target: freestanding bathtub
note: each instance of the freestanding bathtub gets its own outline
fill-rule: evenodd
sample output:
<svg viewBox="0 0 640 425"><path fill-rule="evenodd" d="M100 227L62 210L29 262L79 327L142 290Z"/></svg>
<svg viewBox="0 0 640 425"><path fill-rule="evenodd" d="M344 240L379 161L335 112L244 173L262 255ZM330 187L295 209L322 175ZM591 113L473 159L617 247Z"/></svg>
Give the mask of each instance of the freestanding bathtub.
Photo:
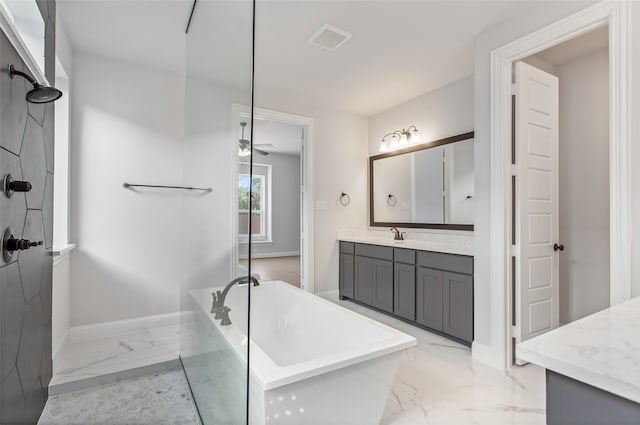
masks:
<svg viewBox="0 0 640 425"><path fill-rule="evenodd" d="M415 338L280 281L265 282L251 290L250 399L250 424L379 425L389 392L396 375L402 351L417 344ZM224 326L210 314L212 292L221 288L191 290L192 296L237 355L239 360L246 365L247 323L246 306L247 288L232 288L227 295L226 305L231 308L232 325Z"/></svg>

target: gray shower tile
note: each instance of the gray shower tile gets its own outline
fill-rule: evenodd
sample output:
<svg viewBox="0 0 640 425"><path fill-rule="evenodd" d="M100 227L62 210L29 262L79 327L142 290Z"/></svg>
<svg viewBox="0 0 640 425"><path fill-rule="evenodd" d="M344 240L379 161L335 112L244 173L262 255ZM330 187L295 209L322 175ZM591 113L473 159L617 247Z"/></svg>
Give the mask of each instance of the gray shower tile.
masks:
<svg viewBox="0 0 640 425"><path fill-rule="evenodd" d="M15 192L11 198L6 197L1 191L2 188L0 187L0 217L2 217L2 225L11 227L16 237L21 237L23 230L26 212L26 201L24 193L19 192ZM0 149L0 182L6 174L11 174L14 180L22 180L22 174L20 166L19 157L4 149ZM5 231L3 226L0 231Z"/></svg>
<svg viewBox="0 0 640 425"><path fill-rule="evenodd" d="M41 126L43 125L45 114L46 104L39 104L27 103L28 111L29 115Z"/></svg>
<svg viewBox="0 0 640 425"><path fill-rule="evenodd" d="M32 388L38 383L41 368L42 354L45 337L45 331L43 325L42 309L39 297L36 297L26 306L22 334L19 347L17 365L19 376L25 390L25 397L27 396L26 391Z"/></svg>
<svg viewBox="0 0 640 425"><path fill-rule="evenodd" d="M20 148L25 128L25 124L27 117L27 103L25 99L26 93L26 80L21 77L10 78L8 71L8 65L12 63L17 70L25 71L21 60L15 50L11 45L6 37L2 37L0 49L0 94L0 111L2 115L2 124L0 127L0 145L8 150L17 154L20 152Z"/></svg>
<svg viewBox="0 0 640 425"><path fill-rule="evenodd" d="M67 382L58 383L56 379L54 378L49 388L49 396L56 396L73 392L99 387L103 385L112 384L116 382L116 373L108 373L110 374L105 374Z"/></svg>
<svg viewBox="0 0 640 425"><path fill-rule="evenodd" d="M24 389L25 404L24 413L24 424L36 424L46 403L46 399L42 390L42 385L39 378L33 385Z"/></svg>
<svg viewBox="0 0 640 425"><path fill-rule="evenodd" d="M43 208L42 210L43 218L43 222L45 246L47 248L51 248L53 244L53 196L54 174L47 173L45 188Z"/></svg>
<svg viewBox="0 0 640 425"><path fill-rule="evenodd" d="M48 396L48 386L51 380L53 374L52 355L52 326L50 322L45 328L43 346L42 350L43 356L42 354L40 369L40 380L42 384L42 387L45 393L45 396Z"/></svg>
<svg viewBox="0 0 640 425"><path fill-rule="evenodd" d="M21 252L18 263L22 280L25 302L29 301L40 292L43 280L43 275L44 261L52 258L48 256L44 245L40 245ZM42 220L42 213L38 210L28 210L25 222L23 237L31 241L43 241L44 235Z"/></svg>
<svg viewBox="0 0 640 425"><path fill-rule="evenodd" d="M43 126L45 151L48 173L54 173L54 160L55 120L55 103L47 103Z"/></svg>
<svg viewBox="0 0 640 425"><path fill-rule="evenodd" d="M23 177L26 180L31 182L32 186L32 190L26 193L27 205L29 209L41 209L43 204L43 198L46 180L46 158L44 144L43 132L42 128L33 118L29 117L27 123L20 155L20 161Z"/></svg>
<svg viewBox="0 0 640 425"><path fill-rule="evenodd" d="M25 308L17 263L13 263L0 269L0 280L2 284L0 299L2 308L0 318L2 340L0 357L1 359L1 376L4 380L14 368L16 362Z"/></svg>
<svg viewBox="0 0 640 425"><path fill-rule="evenodd" d="M46 77L51 85L55 85L55 30L53 24L52 26L49 19L45 23L45 68L44 72Z"/></svg>
<svg viewBox="0 0 640 425"><path fill-rule="evenodd" d="M20 380L16 369L14 368L8 376L2 381L1 390L2 395L0 409L0 423L5 424L20 424L24 423L23 420L25 403Z"/></svg>

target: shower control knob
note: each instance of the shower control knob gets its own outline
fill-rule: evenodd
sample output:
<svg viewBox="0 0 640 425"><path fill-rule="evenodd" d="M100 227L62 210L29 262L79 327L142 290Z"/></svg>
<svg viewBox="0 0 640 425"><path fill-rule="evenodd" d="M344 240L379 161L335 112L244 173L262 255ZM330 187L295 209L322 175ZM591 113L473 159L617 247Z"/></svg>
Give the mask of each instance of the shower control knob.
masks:
<svg viewBox="0 0 640 425"><path fill-rule="evenodd" d="M32 241L25 239L21 239L9 238L6 242L6 249L11 252L11 251L26 250L32 247L39 246L43 245L43 241Z"/></svg>
<svg viewBox="0 0 640 425"><path fill-rule="evenodd" d="M5 174L3 181L3 191L6 196L10 198L15 192L28 192L32 190L32 185L29 181L24 181L14 180L11 174Z"/></svg>

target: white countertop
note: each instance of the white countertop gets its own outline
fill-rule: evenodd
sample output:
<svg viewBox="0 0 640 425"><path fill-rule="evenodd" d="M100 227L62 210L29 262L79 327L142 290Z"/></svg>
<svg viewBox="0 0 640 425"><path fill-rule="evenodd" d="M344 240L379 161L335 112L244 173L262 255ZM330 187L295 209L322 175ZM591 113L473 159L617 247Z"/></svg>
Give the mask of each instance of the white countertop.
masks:
<svg viewBox="0 0 640 425"><path fill-rule="evenodd" d="M473 256L473 244L465 243L467 240L461 241L458 237L446 238L439 238L442 240L419 240L409 239L401 241L396 241L391 238L384 238L361 235L359 236L338 236L338 240L342 241L386 246L419 250L439 252L462 255Z"/></svg>
<svg viewBox="0 0 640 425"><path fill-rule="evenodd" d="M519 344L517 348L517 355L521 359L635 402L640 404L640 297L639 297L589 316Z"/></svg>

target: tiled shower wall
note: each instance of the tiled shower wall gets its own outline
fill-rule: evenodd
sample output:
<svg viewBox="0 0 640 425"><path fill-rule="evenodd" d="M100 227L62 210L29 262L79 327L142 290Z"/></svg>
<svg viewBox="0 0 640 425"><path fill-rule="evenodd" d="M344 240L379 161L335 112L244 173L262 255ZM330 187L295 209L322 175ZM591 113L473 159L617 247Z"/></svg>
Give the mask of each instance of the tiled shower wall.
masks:
<svg viewBox="0 0 640 425"><path fill-rule="evenodd" d="M52 259L51 255L53 218L54 104L39 105L29 104L24 99L30 84L21 77L9 78L7 64L12 64L18 69L31 74L3 32L0 36L0 179L8 172L17 180L31 181L33 189L25 194L16 192L10 199L0 192L0 233L10 226L16 236L35 241L44 241L44 245L21 251L9 264L0 258L0 371L2 380L0 390L0 423L4 425L36 424L48 396L48 385L52 375L52 310ZM42 1L37 2L45 23L45 74L52 85L55 81L55 0Z"/></svg>

